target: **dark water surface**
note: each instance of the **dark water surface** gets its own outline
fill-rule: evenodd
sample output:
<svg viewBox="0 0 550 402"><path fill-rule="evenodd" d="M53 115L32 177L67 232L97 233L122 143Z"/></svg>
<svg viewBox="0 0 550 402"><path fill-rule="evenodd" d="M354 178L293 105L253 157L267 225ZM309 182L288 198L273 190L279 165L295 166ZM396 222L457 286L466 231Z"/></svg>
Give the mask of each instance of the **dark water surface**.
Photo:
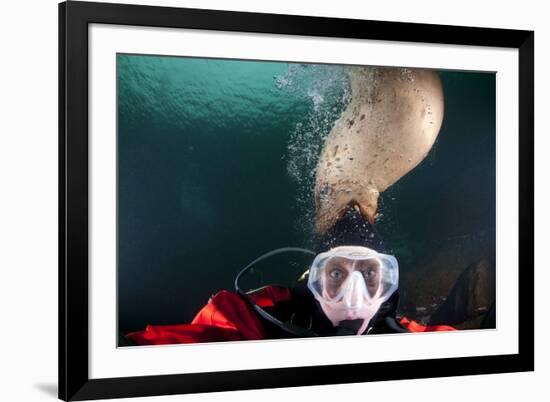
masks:
<svg viewBox="0 0 550 402"><path fill-rule="evenodd" d="M235 274L252 259L271 249L288 245L311 247L311 187L316 159L325 136L349 99L349 91L345 71L343 67L127 55L118 55L118 295L119 329L123 332L140 329L147 324L169 324L189 321L210 296L221 289L232 289ZM426 272L436 255L444 262L439 270L445 270L446 257L457 272L484 255L494 260L495 228L495 75L486 73L441 72L445 94L445 117L438 141L425 161L383 194L377 226L390 250L399 260L402 273ZM419 297L405 293L404 308L413 306Z"/></svg>

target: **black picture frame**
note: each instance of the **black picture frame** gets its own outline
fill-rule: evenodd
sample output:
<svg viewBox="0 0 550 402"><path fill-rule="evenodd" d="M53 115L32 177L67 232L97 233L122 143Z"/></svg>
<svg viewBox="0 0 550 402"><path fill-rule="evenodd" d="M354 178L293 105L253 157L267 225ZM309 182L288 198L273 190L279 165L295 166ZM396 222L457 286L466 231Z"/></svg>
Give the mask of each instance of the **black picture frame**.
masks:
<svg viewBox="0 0 550 402"><path fill-rule="evenodd" d="M528 371L534 370L534 93L534 31L359 20L206 10L136 5L111 4L71 1L59 4L59 398L66 400L80 400L236 390L435 377ZM91 23L159 27L331 37L514 48L519 51L519 234L519 284L519 341L518 354L338 365L338 371L332 366L305 367L96 379L89 379L88 320L88 263L89 259L88 230L88 27Z"/></svg>

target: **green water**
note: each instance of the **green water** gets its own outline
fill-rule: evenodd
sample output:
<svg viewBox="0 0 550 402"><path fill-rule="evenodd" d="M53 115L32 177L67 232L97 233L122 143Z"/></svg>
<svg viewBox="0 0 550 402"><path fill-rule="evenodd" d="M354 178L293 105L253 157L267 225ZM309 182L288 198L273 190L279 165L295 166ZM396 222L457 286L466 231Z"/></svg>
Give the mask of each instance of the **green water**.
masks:
<svg viewBox="0 0 550 402"><path fill-rule="evenodd" d="M119 329L124 332L139 329L150 323L163 324L188 322L212 294L221 289L232 289L235 273L252 259L271 249L288 245L313 247L311 187L316 159L325 136L349 99L348 84L344 67L281 63L128 55L119 55L117 59L118 89L118 265ZM441 72L446 100L445 119L438 139L428 158L417 168L387 191L382 198L378 226L388 247L400 260L402 270L409 270L447 242L465 242L479 254L494 249L495 175L495 79L494 74L450 72Z"/></svg>

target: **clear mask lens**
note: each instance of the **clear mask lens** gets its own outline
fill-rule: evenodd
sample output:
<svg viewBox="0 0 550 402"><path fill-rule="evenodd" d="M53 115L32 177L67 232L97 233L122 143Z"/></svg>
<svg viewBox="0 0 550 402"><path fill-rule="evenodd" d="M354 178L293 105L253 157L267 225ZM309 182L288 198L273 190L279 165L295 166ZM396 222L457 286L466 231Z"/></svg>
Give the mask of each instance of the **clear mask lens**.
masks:
<svg viewBox="0 0 550 402"><path fill-rule="evenodd" d="M382 303L388 299L398 289L398 264L396 259L392 256L380 253L365 247L349 246L335 248L327 252L317 255L310 269L308 286L317 300L321 303L327 315L338 313L337 316L370 319ZM326 312L330 309L330 314Z"/></svg>

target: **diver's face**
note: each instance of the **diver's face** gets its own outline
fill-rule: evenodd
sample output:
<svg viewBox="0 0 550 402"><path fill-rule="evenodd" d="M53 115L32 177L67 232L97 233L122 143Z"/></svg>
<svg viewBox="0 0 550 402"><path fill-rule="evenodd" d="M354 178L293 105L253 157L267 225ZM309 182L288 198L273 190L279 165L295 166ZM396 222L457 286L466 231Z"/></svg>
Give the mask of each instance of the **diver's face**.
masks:
<svg viewBox="0 0 550 402"><path fill-rule="evenodd" d="M329 296L333 298L337 296L347 278L355 271L359 272L364 280L370 296L373 297L376 293L379 286L380 264L378 260L374 258L355 260L339 257L335 257L327 262L327 266L324 272L325 278L326 290Z"/></svg>

